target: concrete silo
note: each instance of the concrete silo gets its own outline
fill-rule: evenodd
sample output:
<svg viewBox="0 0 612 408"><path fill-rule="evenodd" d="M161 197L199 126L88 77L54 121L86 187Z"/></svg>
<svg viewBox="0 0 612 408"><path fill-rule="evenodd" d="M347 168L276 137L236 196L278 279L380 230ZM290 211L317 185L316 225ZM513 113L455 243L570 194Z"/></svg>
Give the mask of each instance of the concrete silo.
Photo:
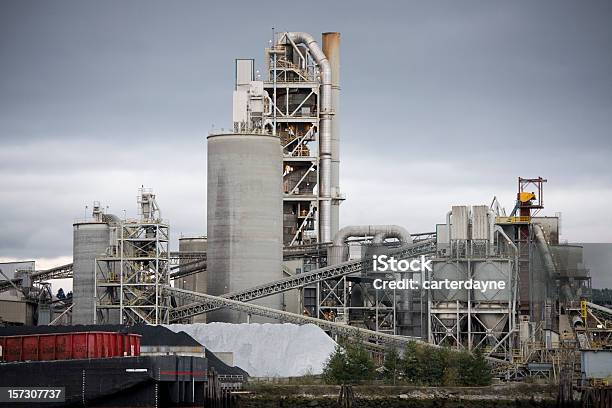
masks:
<svg viewBox="0 0 612 408"><path fill-rule="evenodd" d="M73 228L73 304L72 324L93 324L95 311L95 287L96 283L95 276L96 271L95 260L105 255L110 242L110 233L109 218L101 213L99 203L94 203L92 218L74 223Z"/></svg>
<svg viewBox="0 0 612 408"><path fill-rule="evenodd" d="M268 134L225 133L209 135L208 140L207 224L208 242L207 258L208 294L217 295L241 290L281 278L282 250L282 156L279 138ZM248 321L246 314L227 310L222 310L209 314L207 320L237 323ZM282 309L282 295L277 295L264 298L253 303L278 309Z"/></svg>
<svg viewBox="0 0 612 408"><path fill-rule="evenodd" d="M208 293L207 286L207 271L193 273L179 278L175 280L175 286L179 288L201 293ZM203 236L195 236L193 237L183 237L179 238L179 253L186 254L206 253L207 249L207 237ZM181 258L179 261L179 271L182 272L194 267L194 260L189 257L185 259ZM191 323L206 323L206 314L200 314L191 318ZM196 262L195 266L201 265Z"/></svg>

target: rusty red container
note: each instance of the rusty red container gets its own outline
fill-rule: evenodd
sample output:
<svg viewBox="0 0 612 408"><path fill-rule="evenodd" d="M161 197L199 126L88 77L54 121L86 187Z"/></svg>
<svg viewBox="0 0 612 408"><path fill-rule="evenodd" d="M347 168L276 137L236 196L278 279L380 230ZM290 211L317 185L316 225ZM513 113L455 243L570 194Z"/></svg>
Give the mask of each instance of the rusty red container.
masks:
<svg viewBox="0 0 612 408"><path fill-rule="evenodd" d="M105 358L127 356L140 356L140 335L110 332L74 332L70 333L12 336L0 337L0 361L6 362L19 361L34 361L80 359Z"/></svg>

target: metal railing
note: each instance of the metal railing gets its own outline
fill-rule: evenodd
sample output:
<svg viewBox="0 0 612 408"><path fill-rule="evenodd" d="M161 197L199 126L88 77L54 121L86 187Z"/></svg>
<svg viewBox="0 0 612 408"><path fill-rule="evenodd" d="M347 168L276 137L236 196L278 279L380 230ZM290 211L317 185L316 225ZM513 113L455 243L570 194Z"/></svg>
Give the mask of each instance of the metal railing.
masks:
<svg viewBox="0 0 612 408"><path fill-rule="evenodd" d="M530 223L531 221L531 217L529 216L514 216L510 217L496 217L496 224L521 224Z"/></svg>

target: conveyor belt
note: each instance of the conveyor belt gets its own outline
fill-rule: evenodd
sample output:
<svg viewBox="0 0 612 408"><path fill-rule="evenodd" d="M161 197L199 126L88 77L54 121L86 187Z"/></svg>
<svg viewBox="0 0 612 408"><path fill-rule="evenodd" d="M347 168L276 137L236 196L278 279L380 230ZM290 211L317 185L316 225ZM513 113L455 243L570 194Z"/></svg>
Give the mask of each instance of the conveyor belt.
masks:
<svg viewBox="0 0 612 408"><path fill-rule="evenodd" d="M166 287L165 290L170 294L178 298L188 300L194 300L202 304L205 304L212 310L220 308L226 308L250 314L278 320L284 322L298 324L314 324L326 331L342 336L347 336L365 341L373 342L378 344L402 346L409 342L415 341L424 344L428 344L416 337L400 336L377 332L340 323L319 319L248 303L223 297L209 295L176 288Z"/></svg>
<svg viewBox="0 0 612 408"><path fill-rule="evenodd" d="M63 265L45 270L35 271L31 276L31 281L43 281L51 279L72 278L73 274L73 264L71 263L69 264ZM2 292L11 289L13 286L11 282L17 286L20 286L22 279L20 278L16 278L9 281L5 280L0 281L0 292Z"/></svg>
<svg viewBox="0 0 612 408"><path fill-rule="evenodd" d="M170 279L174 279L191 275L196 273L205 272L207 269L207 263L205 259L201 260L192 261L186 264L175 266L171 268Z"/></svg>
<svg viewBox="0 0 612 408"><path fill-rule="evenodd" d="M334 279L354 273L363 271L366 263L360 259L318 269L305 273L298 274L282 279L247 289L242 291L229 293L222 296L222 298L245 302L265 297L298 288L306 286L310 284L329 279ZM179 321L183 319L218 309L219 307L204 300L175 308L170 313L170 321ZM406 247L391 254L398 259L406 259L429 254L435 253L436 247L435 242L431 240L427 240Z"/></svg>
<svg viewBox="0 0 612 408"><path fill-rule="evenodd" d="M169 257L177 262L180 259L193 261L187 264L174 266L172 269L176 269L180 267L179 271L175 272L171 274L171 279L187 276L196 273L205 272L207 255L205 251L187 252L182 252L172 251ZM308 256L315 256L325 254L331 243L327 242L318 244L295 246L285 246L283 250L283 256L284 260L288 260ZM71 263L46 270L37 271L32 274L32 281L42 281L52 279L69 278L73 278L73 264ZM416 242L428 242L435 237L435 233L431 232L422 233L410 234ZM13 279L10 281L0 280L0 293L13 287L11 282L17 286L21 285L21 279Z"/></svg>
<svg viewBox="0 0 612 408"><path fill-rule="evenodd" d="M171 251L170 254L169 258L179 259L183 259L206 260L207 255L206 251L194 251L190 252L182 251L184 252L176 251ZM165 253L161 255L165 255L167 253Z"/></svg>
<svg viewBox="0 0 612 408"><path fill-rule="evenodd" d="M169 294L181 299L196 301L210 306L211 310L222 308L229 308L233 310L277 320L288 323L292 323L300 325L307 324L314 324L324 330L336 335L350 337L355 340L367 343L390 347L402 347L409 343L414 342L436 348L442 347L428 343L417 337L394 335L370 330L344 324L274 309L222 297L210 295L169 287L164 287ZM492 363L508 364L503 360L485 355L485 359Z"/></svg>
<svg viewBox="0 0 612 408"><path fill-rule="evenodd" d="M45 270L39 271L34 272L31 276L32 280L37 281L42 281L52 279L72 278L73 274L73 264L69 263L64 265Z"/></svg>
<svg viewBox="0 0 612 408"><path fill-rule="evenodd" d="M325 243L307 245L285 246L283 250L283 260L289 260L297 258L302 258L306 256L318 256L327 254L327 248L331 245L330 241Z"/></svg>
<svg viewBox="0 0 612 408"><path fill-rule="evenodd" d="M586 302L586 305L590 308L606 314L610 316L612 316L612 309L606 307L590 302Z"/></svg>

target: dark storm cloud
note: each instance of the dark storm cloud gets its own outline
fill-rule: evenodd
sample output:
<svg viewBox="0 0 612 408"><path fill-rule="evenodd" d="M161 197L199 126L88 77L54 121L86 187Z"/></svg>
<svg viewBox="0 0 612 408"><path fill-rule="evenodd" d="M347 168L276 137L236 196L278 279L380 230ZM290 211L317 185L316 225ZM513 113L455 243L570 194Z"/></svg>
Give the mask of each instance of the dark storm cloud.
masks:
<svg viewBox="0 0 612 408"><path fill-rule="evenodd" d="M612 200L612 174L609 170L612 121L612 25L612 2L552 1L314 2L311 7L285 1L265 2L57 1L51 2L3 1L0 10L0 257L51 257L71 254L71 222L85 215L85 206L98 199L114 213L136 214L135 191L142 184L155 188L165 217L170 220L174 235L205 233L205 134L230 124L234 58L255 57L261 68L263 51L271 35L271 28L317 33L333 30L342 32L341 185L349 199L343 204L341 223L400 223L415 231L432 230L452 204L488 203L495 193L511 208L517 176L547 176L547 210L564 213L564 234L572 241L610 241L612 237L606 226L612 223L606 203Z"/></svg>

